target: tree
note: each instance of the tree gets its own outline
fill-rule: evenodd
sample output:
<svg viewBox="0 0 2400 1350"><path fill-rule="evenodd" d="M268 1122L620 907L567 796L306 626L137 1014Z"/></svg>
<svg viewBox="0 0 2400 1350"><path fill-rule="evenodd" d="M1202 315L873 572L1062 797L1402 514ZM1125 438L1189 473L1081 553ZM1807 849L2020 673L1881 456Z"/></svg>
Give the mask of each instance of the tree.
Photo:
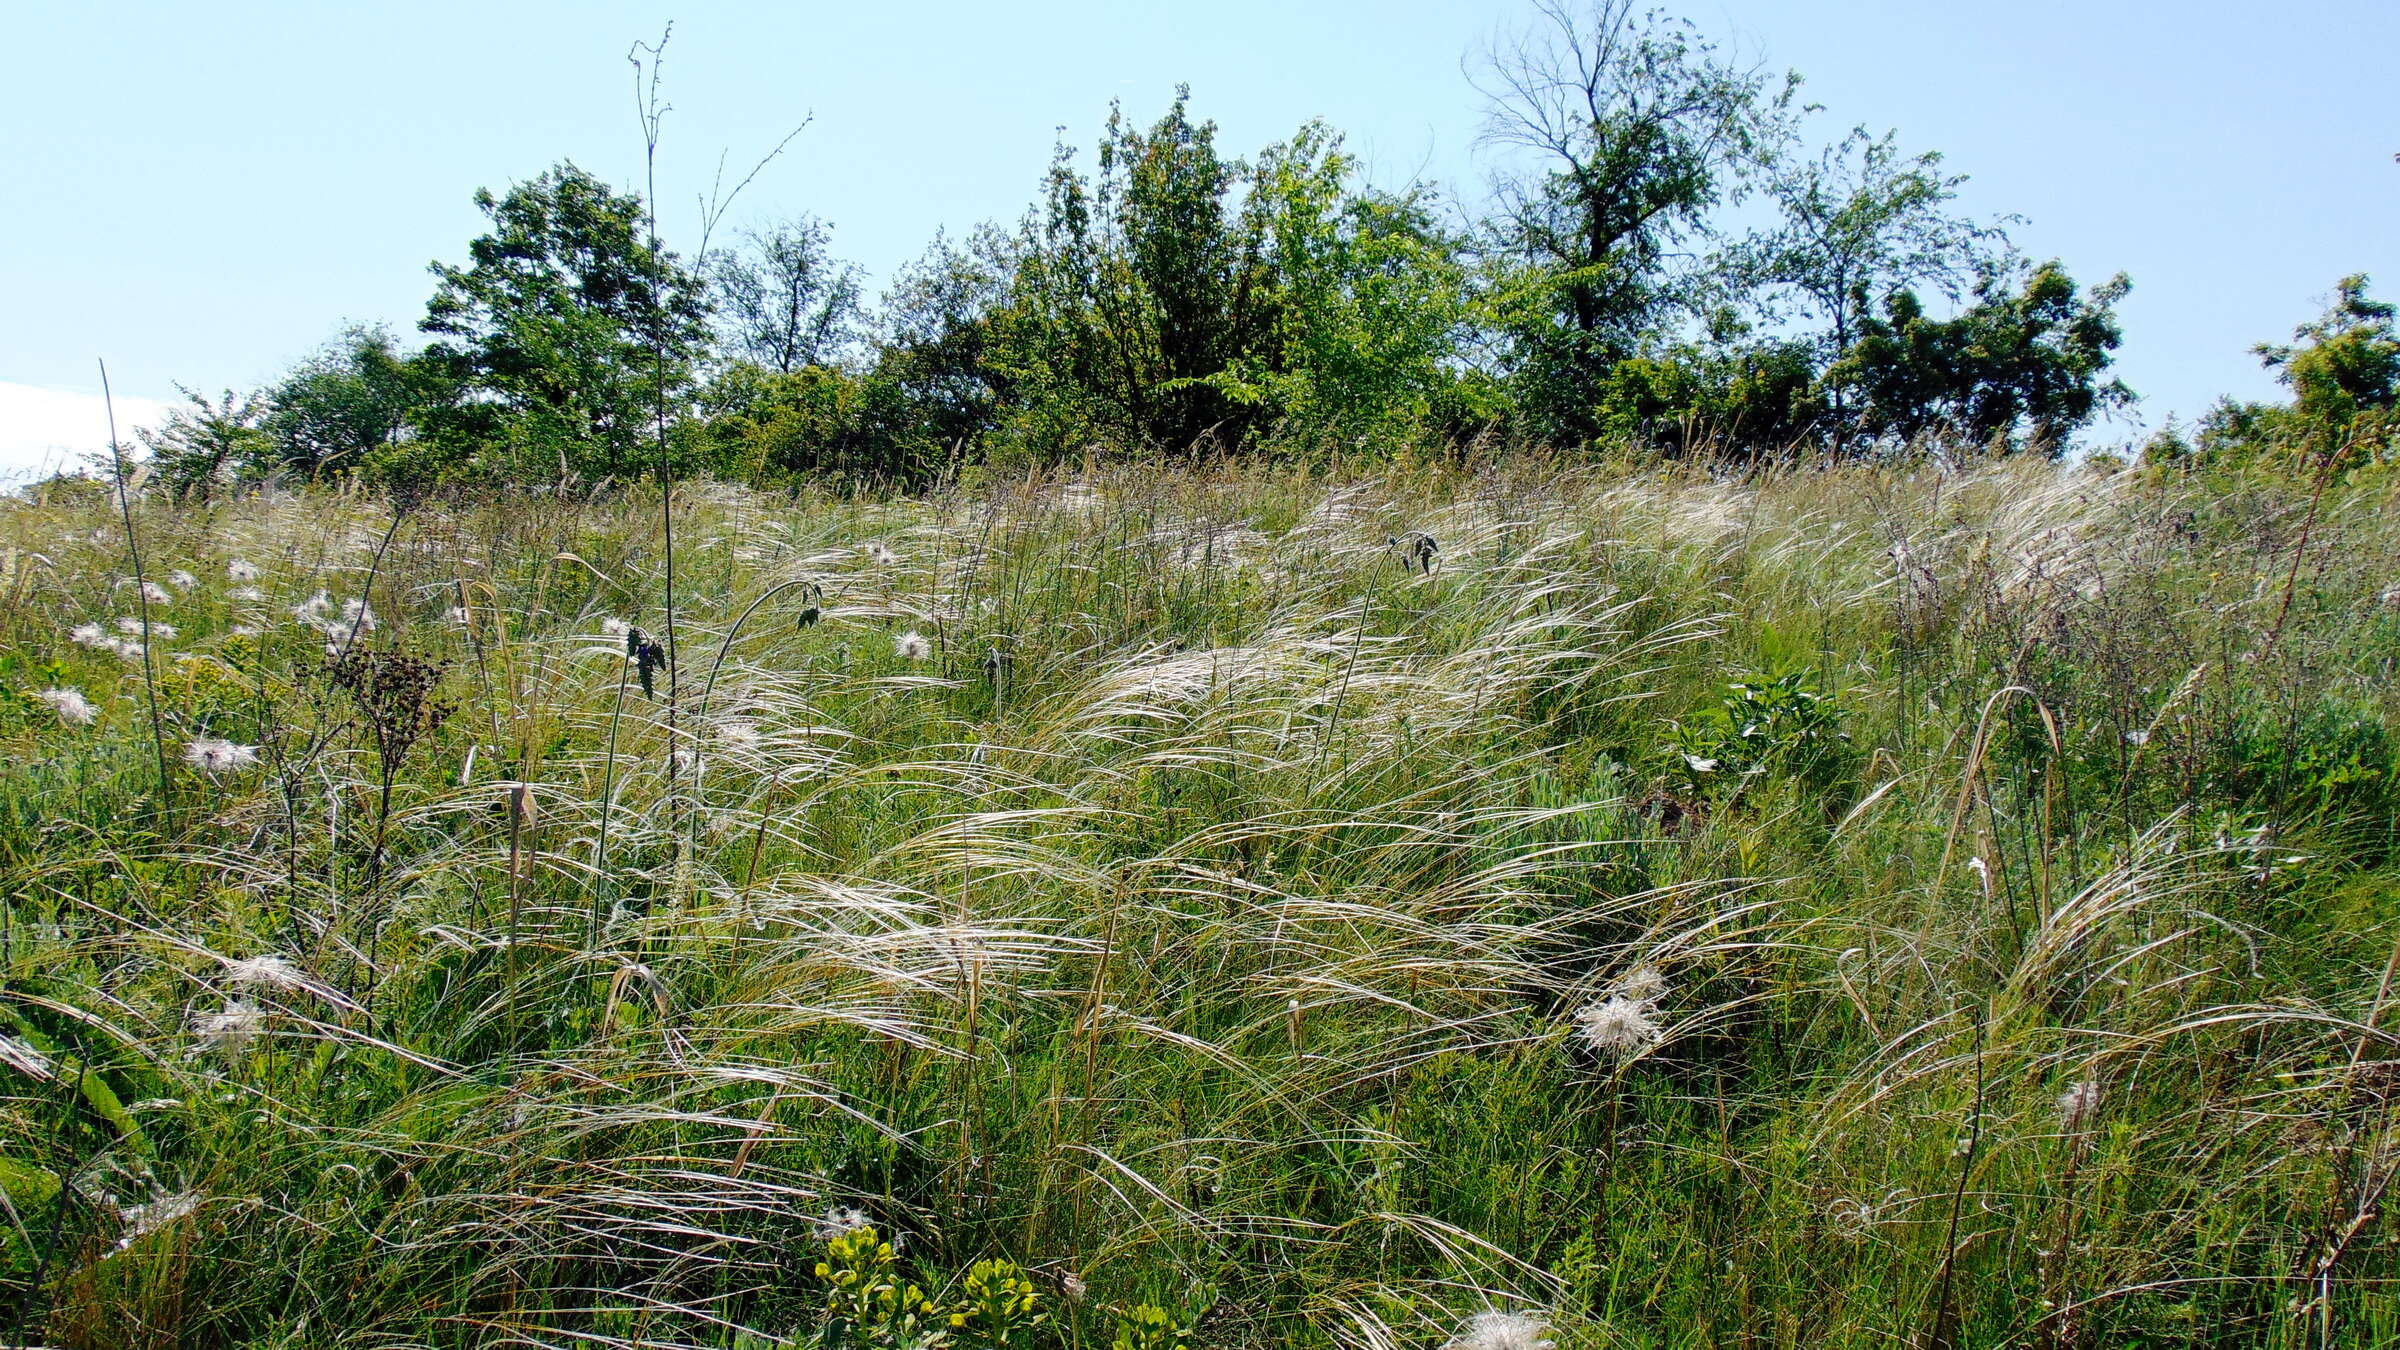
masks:
<svg viewBox="0 0 2400 1350"><path fill-rule="evenodd" d="M259 425L268 407L261 394L237 395L229 388L215 401L200 392L178 385L189 406L170 409L160 427L141 430L138 434L148 452L152 467L162 483L176 499L206 499L219 489L259 474L272 460L272 440Z"/></svg>
<svg viewBox="0 0 2400 1350"><path fill-rule="evenodd" d="M1858 420L1870 434L1906 441L1944 431L2008 448L2035 446L2057 454L2074 432L2102 411L2132 402L2133 394L2120 380L2101 381L2122 338L2113 309L2131 286L2122 273L2084 293L2054 260L2031 269L2013 291L2005 268L1991 268L1978 281L1973 305L1953 319L1932 319L1913 290L1903 290L1886 299L1883 317L1861 319L1861 335L1825 375L1825 383L1856 400Z"/></svg>
<svg viewBox="0 0 2400 1350"><path fill-rule="evenodd" d="M1477 85L1488 101L1485 142L1532 153L1539 166L1497 181L1490 293L1494 320L1506 336L1506 359L1538 428L1550 434L1591 435L1600 386L1613 366L1659 338L1681 290L1668 267L1681 243L1707 232L1709 211L1731 195L1735 180L1781 143L1796 76L1774 91L1760 71L1737 68L1685 22L1637 10L1633 0L1538 0L1535 27L1487 57Z"/></svg>
<svg viewBox="0 0 2400 1350"><path fill-rule="evenodd" d="M1379 194L1356 187L1357 166L1331 130L1313 122L1248 163L1218 154L1214 124L1189 117L1188 90L1180 89L1166 116L1143 131L1113 107L1093 178L1080 173L1064 146L1055 156L1041 213L1020 232L1006 298L982 322L980 359L1010 431L1026 444L1052 454L1092 442L1175 453L1208 444L1240 449L1276 432L1298 441L1354 443L1417 415L1446 380L1461 321L1461 268L1420 193Z"/></svg>
<svg viewBox="0 0 2400 1350"><path fill-rule="evenodd" d="M498 196L479 190L474 201L492 221L491 231L471 242L467 266L433 265L439 283L420 328L436 337L423 358L447 396L424 411L426 428L441 468L525 476L621 476L634 471L659 397L680 402L706 335L704 287L669 254L645 240L643 204L569 163Z"/></svg>
<svg viewBox="0 0 2400 1350"><path fill-rule="evenodd" d="M2294 394L2293 412L2307 436L2328 445L2356 436L2400 429L2392 415L2400 400L2400 333L2394 304L2367 298L2368 276L2354 273L2339 280L2332 304L2321 318L2296 328L2292 345L2261 344L2253 350Z"/></svg>
<svg viewBox="0 0 2400 1350"><path fill-rule="evenodd" d="M860 286L855 268L830 257L828 228L821 222L804 216L746 234L747 250L716 253L709 261L709 272L726 349L733 356L779 374L837 361L856 339L860 310Z"/></svg>
<svg viewBox="0 0 2400 1350"><path fill-rule="evenodd" d="M1782 216L1777 228L1736 248L1732 263L1753 282L1786 290L1822 325L1820 347L1828 362L1849 349L1863 322L1896 291L1929 286L1954 301L2006 254L2006 235L1999 224L1981 225L1944 211L1965 176L1942 174L1938 152L1902 155L1890 133L1874 139L1861 126L1815 157L1779 160L1765 175L1764 189Z"/></svg>
<svg viewBox="0 0 2400 1350"><path fill-rule="evenodd" d="M403 440L419 401L415 373L386 328L353 325L298 364L265 394L267 409L261 426L274 443L274 455L280 469L308 476L349 472Z"/></svg>

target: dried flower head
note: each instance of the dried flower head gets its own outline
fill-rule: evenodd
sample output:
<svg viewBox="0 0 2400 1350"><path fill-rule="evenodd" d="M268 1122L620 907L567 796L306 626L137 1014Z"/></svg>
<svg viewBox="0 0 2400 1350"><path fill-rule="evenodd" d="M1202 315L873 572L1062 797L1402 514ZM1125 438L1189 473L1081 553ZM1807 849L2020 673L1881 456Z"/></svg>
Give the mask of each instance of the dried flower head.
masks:
<svg viewBox="0 0 2400 1350"><path fill-rule="evenodd" d="M280 956L270 955L225 960L224 973L230 983L237 986L253 986L282 990L305 990L310 988L307 978L292 962Z"/></svg>
<svg viewBox="0 0 2400 1350"><path fill-rule="evenodd" d="M897 561L896 553L880 541L871 541L864 546L863 553L870 562L879 567L889 567Z"/></svg>
<svg viewBox="0 0 2400 1350"><path fill-rule="evenodd" d="M1629 1058L1659 1042L1662 1033L1644 1005L1622 996L1614 996L1583 1008L1576 1016L1580 1034L1588 1046L1600 1053L1620 1060Z"/></svg>
<svg viewBox="0 0 2400 1350"><path fill-rule="evenodd" d="M78 645L94 648L107 648L111 643L111 639L102 625L96 622L85 622L70 630L69 639Z"/></svg>
<svg viewBox="0 0 2400 1350"><path fill-rule="evenodd" d="M222 1011L197 1018L193 1025L200 1052L220 1052L236 1057L245 1052L250 1044L265 1028L265 1014L255 1006L240 1000L228 1001Z"/></svg>
<svg viewBox="0 0 2400 1350"><path fill-rule="evenodd" d="M599 628L603 635L614 638L624 638L633 630L627 620L614 617L604 617Z"/></svg>
<svg viewBox="0 0 2400 1350"><path fill-rule="evenodd" d="M171 624L154 621L148 625L150 636L155 640L172 641L178 634L178 630ZM138 637L142 635L144 625L137 617L125 616L116 621L119 631L129 636Z"/></svg>
<svg viewBox="0 0 2400 1350"><path fill-rule="evenodd" d="M100 715L90 699L84 697L82 691L77 689L46 689L33 696L50 705L50 711L58 714L58 720L72 727L89 727L92 723L92 719Z"/></svg>
<svg viewBox="0 0 2400 1350"><path fill-rule="evenodd" d="M139 584L139 591L143 600L151 604L164 605L172 600L172 594L157 583L145 580Z"/></svg>
<svg viewBox="0 0 2400 1350"><path fill-rule="evenodd" d="M1089 1290L1087 1282L1076 1272L1070 1271L1062 1276L1060 1283L1061 1296L1071 1303L1080 1304L1088 1298Z"/></svg>
<svg viewBox="0 0 2400 1350"><path fill-rule="evenodd" d="M1654 1005L1667 995L1669 985L1664 973L1654 964L1645 962L1622 976L1611 989L1612 996L1643 1005Z"/></svg>
<svg viewBox="0 0 2400 1350"><path fill-rule="evenodd" d="M917 631L911 630L898 635L894 641L895 652L903 661L920 662L930 659L932 648L930 641Z"/></svg>
<svg viewBox="0 0 2400 1350"><path fill-rule="evenodd" d="M183 756L186 763L212 777L252 767L258 762L258 747L240 745L224 739L201 739L186 743Z"/></svg>
<svg viewBox="0 0 2400 1350"><path fill-rule="evenodd" d="M238 583L248 583L258 579L259 571L251 562L236 558L228 561L225 568L228 579Z"/></svg>
<svg viewBox="0 0 2400 1350"><path fill-rule="evenodd" d="M1546 1320L1531 1314L1488 1311L1470 1318L1455 1337L1444 1346L1444 1350L1554 1350Z"/></svg>
<svg viewBox="0 0 2400 1350"><path fill-rule="evenodd" d="M182 569L175 569L168 574L167 583L179 590L189 590L198 585L198 579L192 572Z"/></svg>

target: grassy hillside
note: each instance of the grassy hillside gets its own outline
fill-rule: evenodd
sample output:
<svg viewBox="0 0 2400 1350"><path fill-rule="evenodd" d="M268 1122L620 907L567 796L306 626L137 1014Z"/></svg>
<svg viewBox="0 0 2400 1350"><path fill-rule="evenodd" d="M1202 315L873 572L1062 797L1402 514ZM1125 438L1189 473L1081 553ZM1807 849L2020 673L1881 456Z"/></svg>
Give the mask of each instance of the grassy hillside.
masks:
<svg viewBox="0 0 2400 1350"><path fill-rule="evenodd" d="M2371 1345L2400 1341L2400 1266L2384 1204L2400 1156L2392 668L2400 643L2400 527L2389 482L2183 481L2034 463L1797 471L1754 479L1522 460L1338 480L1267 467L996 482L915 500L796 500L693 485L676 500L672 627L657 499L397 509L369 495L273 494L190 509L136 503L149 632L114 502L103 496L2 507L0 958L0 1312L23 1340L69 1346L735 1345L1414 1346Z"/></svg>

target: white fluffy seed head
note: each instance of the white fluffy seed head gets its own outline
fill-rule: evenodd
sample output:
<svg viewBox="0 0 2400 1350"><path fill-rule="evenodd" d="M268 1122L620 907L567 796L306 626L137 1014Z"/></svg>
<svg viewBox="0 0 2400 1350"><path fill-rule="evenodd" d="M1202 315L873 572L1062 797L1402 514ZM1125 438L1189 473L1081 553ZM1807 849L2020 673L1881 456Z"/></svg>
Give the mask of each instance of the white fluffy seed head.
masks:
<svg viewBox="0 0 2400 1350"><path fill-rule="evenodd" d="M257 747L240 745L224 739L199 739L187 743L182 754L186 763L212 777L253 767L258 761Z"/></svg>
<svg viewBox="0 0 2400 1350"><path fill-rule="evenodd" d="M259 570L250 562L238 558L227 561L226 572L228 579L238 583L254 582L259 576Z"/></svg>
<svg viewBox="0 0 2400 1350"><path fill-rule="evenodd" d="M930 659L932 648L930 641L917 631L911 630L897 636L894 641L896 654L905 661L920 662Z"/></svg>
<svg viewBox="0 0 2400 1350"><path fill-rule="evenodd" d="M1644 1005L1622 996L1614 996L1584 1008L1576 1016L1582 1038L1596 1052L1618 1060L1628 1059L1658 1042L1662 1033Z"/></svg>
<svg viewBox="0 0 2400 1350"><path fill-rule="evenodd" d="M1554 1350L1546 1320L1536 1315L1495 1311L1487 1311L1470 1318L1455 1337L1445 1345L1444 1350Z"/></svg>
<svg viewBox="0 0 2400 1350"><path fill-rule="evenodd" d="M80 691L70 688L50 688L42 691L36 696L51 708L60 721L70 726L83 726L91 724L96 718L96 710Z"/></svg>

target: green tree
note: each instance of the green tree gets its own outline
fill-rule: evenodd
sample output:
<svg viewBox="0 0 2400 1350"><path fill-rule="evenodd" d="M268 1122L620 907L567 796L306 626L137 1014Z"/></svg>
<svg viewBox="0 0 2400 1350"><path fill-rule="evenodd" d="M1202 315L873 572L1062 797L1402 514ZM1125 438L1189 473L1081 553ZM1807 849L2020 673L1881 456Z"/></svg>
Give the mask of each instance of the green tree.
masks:
<svg viewBox="0 0 2400 1350"><path fill-rule="evenodd" d="M2254 350L2294 395L2292 409L2303 435L2326 446L2356 437L2384 439L2400 429L2392 414L2400 397L2400 327L2395 324L2396 306L2367 297L2368 276L2354 273L2339 280L2332 304L2319 319L2297 327L2292 344L2261 344Z"/></svg>
<svg viewBox="0 0 2400 1350"><path fill-rule="evenodd" d="M267 409L261 425L273 443L279 469L309 477L349 472L403 443L419 403L418 375L385 328L353 325L298 364L265 393Z"/></svg>
<svg viewBox="0 0 2400 1350"><path fill-rule="evenodd" d="M474 197L492 228L471 243L466 266L433 265L439 283L420 328L435 337L422 358L444 396L423 413L431 456L413 456L411 468L525 478L623 477L646 464L641 449L662 390L671 406L688 390L706 336L704 287L674 257L646 241L642 202L568 163L496 197L485 189Z"/></svg>
<svg viewBox="0 0 2400 1350"><path fill-rule="evenodd" d="M2083 292L2056 260L2030 269L2012 290L2007 270L1989 268L1977 284L1974 304L1951 320L1932 318L1914 291L1904 289L1887 298L1882 316L1862 319L1860 336L1826 374L1825 383L1853 400L1859 425L1870 435L1907 442L1939 432L2012 448L2034 447L2058 454L2075 431L2106 410L2130 403L2134 395L2121 381L2103 378L2122 339L2114 309L2131 285L2122 274Z"/></svg>
<svg viewBox="0 0 2400 1350"><path fill-rule="evenodd" d="M202 500L233 484L256 477L272 465L274 441L260 425L267 414L267 400L260 394L239 395L228 389L217 400L178 384L188 406L170 409L160 427L143 429L137 434L147 451L152 470L170 493L179 500Z"/></svg>
<svg viewBox="0 0 2400 1350"><path fill-rule="evenodd" d="M1379 194L1356 187L1357 165L1330 130L1314 122L1249 163L1220 155L1213 123L1192 120L1181 88L1167 114L1145 131L1112 109L1093 178L1081 173L1063 146L1052 163L1044 206L1019 235L1007 296L981 321L979 361L1012 434L1045 453L1076 449L1091 441L1152 451L1184 451L1210 442L1238 449L1274 432L1315 445L1377 437L1421 414L1447 380L1462 316L1461 269L1421 193Z"/></svg>
<svg viewBox="0 0 2400 1350"><path fill-rule="evenodd" d="M1680 247L1709 231L1709 215L1785 138L1795 76L1775 89L1759 70L1739 68L1685 22L1635 8L1634 0L1539 0L1534 27L1488 55L1476 86L1487 97L1486 143L1529 153L1536 165L1494 183L1500 206L1491 225L1487 297L1506 365L1537 433L1580 438L1594 434L1601 386L1618 362L1639 355L1662 337L1690 289L1669 270Z"/></svg>
<svg viewBox="0 0 2400 1350"><path fill-rule="evenodd" d="M708 269L726 352L735 357L781 374L840 360L857 338L861 290L856 268L831 257L828 228L820 221L805 217L781 222L745 234L746 249L713 253Z"/></svg>

